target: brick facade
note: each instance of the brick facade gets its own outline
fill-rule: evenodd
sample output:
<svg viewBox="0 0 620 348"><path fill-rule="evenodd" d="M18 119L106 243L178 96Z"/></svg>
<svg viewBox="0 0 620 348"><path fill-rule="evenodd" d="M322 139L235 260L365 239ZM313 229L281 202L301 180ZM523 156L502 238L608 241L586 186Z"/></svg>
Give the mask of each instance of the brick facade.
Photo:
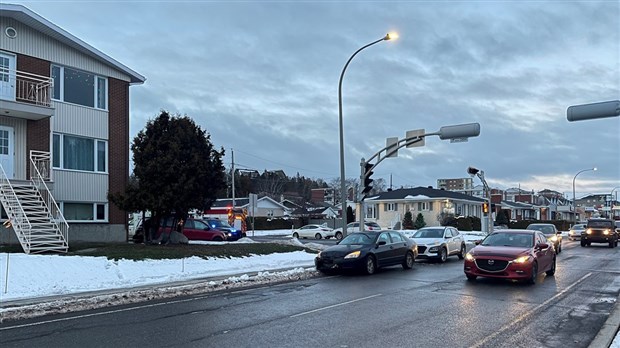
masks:
<svg viewBox="0 0 620 348"><path fill-rule="evenodd" d="M108 120L109 124L109 137L108 148L109 152L108 156L109 160L109 193L123 192L129 180L129 83L113 78L109 78L109 116ZM128 218L127 212L121 210L111 202L109 205L109 222L112 224L127 224Z"/></svg>
<svg viewBox="0 0 620 348"><path fill-rule="evenodd" d="M31 150L46 151L50 151L50 118L37 121L27 120L27 127L26 164L26 178L30 178L30 171L29 158ZM51 68L50 62L45 60L26 55L18 54L17 57L17 70L48 77L50 76Z"/></svg>

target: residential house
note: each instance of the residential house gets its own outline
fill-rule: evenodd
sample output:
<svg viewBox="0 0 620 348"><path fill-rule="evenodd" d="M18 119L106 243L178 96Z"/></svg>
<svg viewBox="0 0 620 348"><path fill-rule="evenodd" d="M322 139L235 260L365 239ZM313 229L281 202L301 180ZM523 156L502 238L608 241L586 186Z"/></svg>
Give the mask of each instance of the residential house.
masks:
<svg viewBox="0 0 620 348"><path fill-rule="evenodd" d="M30 244L29 236L50 234L39 239L48 240L51 251L57 241L127 241L128 214L110 203L107 198L108 193L123 191L129 180L129 86L144 83L145 78L136 72L23 6L0 3L0 156L2 189L0 193L5 218L11 219L12 226L20 242L33 252L41 250ZM38 196L45 208L33 211L25 204L16 204ZM2 234L1 241L6 241L6 234Z"/></svg>
<svg viewBox="0 0 620 348"><path fill-rule="evenodd" d="M423 216L427 226L439 226L442 215L449 214L456 216L474 216L482 219L482 204L485 199L452 191L435 189L431 187L416 187L407 189L399 189L378 194L365 199L363 212L365 220L377 222L382 228L391 228L403 220L405 212L411 211L414 221L420 212ZM358 213L356 218L360 218ZM355 210L359 212L360 208Z"/></svg>
<svg viewBox="0 0 620 348"><path fill-rule="evenodd" d="M236 198L234 204L231 198L217 199L212 205L210 209L204 211L204 216L223 219L227 219L228 209L234 206L236 208L246 209L248 216L265 217L283 217L288 210L288 208L282 204L267 196L259 198L256 202L256 206L254 210L249 206L249 198Z"/></svg>

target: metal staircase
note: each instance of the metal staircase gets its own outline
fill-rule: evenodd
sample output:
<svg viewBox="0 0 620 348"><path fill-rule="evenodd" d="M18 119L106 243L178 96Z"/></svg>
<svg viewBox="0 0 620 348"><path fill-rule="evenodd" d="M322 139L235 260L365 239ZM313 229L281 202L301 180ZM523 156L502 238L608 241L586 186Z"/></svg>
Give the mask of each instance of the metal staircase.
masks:
<svg viewBox="0 0 620 348"><path fill-rule="evenodd" d="M30 181L9 180L1 164L0 183L0 200L8 217L5 226L11 225L25 253L68 252L68 226L46 183L49 179L50 169L50 152L30 151Z"/></svg>

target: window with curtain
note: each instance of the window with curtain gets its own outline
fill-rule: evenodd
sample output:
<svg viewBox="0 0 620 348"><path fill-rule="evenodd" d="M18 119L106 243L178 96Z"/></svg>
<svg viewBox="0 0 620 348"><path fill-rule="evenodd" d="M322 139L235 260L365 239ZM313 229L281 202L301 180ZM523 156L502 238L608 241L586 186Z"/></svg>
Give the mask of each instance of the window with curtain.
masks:
<svg viewBox="0 0 620 348"><path fill-rule="evenodd" d="M83 137L79 137L63 134L54 134L53 137L52 163L55 168L68 169L95 172L107 172L107 141Z"/></svg>
<svg viewBox="0 0 620 348"><path fill-rule="evenodd" d="M106 208L106 204L100 203L84 203L68 202L64 202L60 205L62 205L63 215L67 221L100 221L102 222L107 220Z"/></svg>

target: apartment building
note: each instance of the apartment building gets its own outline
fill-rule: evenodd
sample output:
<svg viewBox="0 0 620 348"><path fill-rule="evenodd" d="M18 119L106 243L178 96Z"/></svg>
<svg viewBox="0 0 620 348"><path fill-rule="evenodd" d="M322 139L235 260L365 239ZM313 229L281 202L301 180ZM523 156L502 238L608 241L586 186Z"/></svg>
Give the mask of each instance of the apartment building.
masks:
<svg viewBox="0 0 620 348"><path fill-rule="evenodd" d="M129 86L145 83L146 78L23 6L2 3L0 7L0 162L2 169L0 176L3 219L9 219L18 239L28 252L40 251L31 237L38 233L46 237L41 237L53 251L64 240L63 249L68 241L124 241L127 237L127 214L110 203L107 198L108 193L123 191L128 181L129 169ZM29 209L29 201L38 199L44 208ZM4 242L7 234L2 234L0 242Z"/></svg>

